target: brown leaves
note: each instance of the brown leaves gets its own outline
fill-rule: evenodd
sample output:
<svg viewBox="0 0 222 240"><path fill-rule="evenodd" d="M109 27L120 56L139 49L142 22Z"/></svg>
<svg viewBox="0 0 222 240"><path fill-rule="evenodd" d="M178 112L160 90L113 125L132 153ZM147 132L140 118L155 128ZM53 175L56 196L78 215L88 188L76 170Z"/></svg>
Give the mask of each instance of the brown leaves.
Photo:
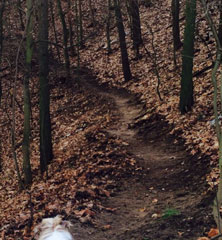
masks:
<svg viewBox="0 0 222 240"><path fill-rule="evenodd" d="M211 228L209 232L208 233L208 237L212 238L213 237L219 234L219 230L214 228Z"/></svg>
<svg viewBox="0 0 222 240"><path fill-rule="evenodd" d="M110 197L113 191L118 183L121 176L127 172L128 174L134 171L135 159L127 154L125 150L125 146L120 139L110 137L107 133L102 131L114 118L108 110L110 105L101 98L92 94L88 95L79 91L73 94L68 95L64 88L64 98L53 98L52 107L53 140L54 158L48 169L48 181L41 177L37 170L39 165L38 152L38 132L34 133L33 140L33 153L32 163L35 171L33 184L30 191L32 198L33 209L31 210L29 199L29 195L24 192L17 194L16 183L11 176L14 176L13 166L7 166L7 170L2 174L0 187L1 193L0 217L1 219L0 227L5 226L4 232L0 233L10 239L9 234L14 239L22 238L27 239L31 238L26 227L30 219L30 211L34 212L33 221L34 225L45 216L53 216L60 213L75 217L82 223L94 223L97 212L102 210L112 212L116 211L116 209L101 207L101 200ZM57 95L57 90L52 90L52 95ZM103 230L107 230L111 227L106 225ZM7 154L4 161L8 160ZM37 118L39 114L34 114ZM58 110L63 107L62 111Z"/></svg>

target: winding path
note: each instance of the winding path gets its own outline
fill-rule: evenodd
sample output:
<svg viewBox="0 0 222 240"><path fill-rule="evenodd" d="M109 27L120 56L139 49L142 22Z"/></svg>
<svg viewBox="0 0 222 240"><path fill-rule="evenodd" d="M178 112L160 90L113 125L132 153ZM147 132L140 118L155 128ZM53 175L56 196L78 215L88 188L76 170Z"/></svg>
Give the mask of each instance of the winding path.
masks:
<svg viewBox="0 0 222 240"><path fill-rule="evenodd" d="M94 81L90 82L82 81L85 88L108 99L114 103L114 114L118 115L119 121L106 131L111 135L114 135L124 140L125 144L129 152L137 158L140 165L143 169L141 176L132 176L130 181L124 182L120 190L115 196L108 199L103 205L117 210L111 213L106 211L102 212L96 220L98 227L83 226L79 224L76 225L76 240L84 239L99 240L115 240L119 239L130 240L182 239L195 239L203 233L209 219L209 210L206 206L202 206L202 199L201 192L202 188L201 175L205 174L205 170L197 167L197 171L191 167L190 163L191 159L184 149L182 145L174 144L174 139L168 135L169 127L160 117L154 121L145 121L133 128L136 118L142 113L143 109L142 105L135 100L130 94L123 90L109 89L105 87L97 85ZM171 217L164 219L162 213L174 212ZM101 226L109 226L105 231Z"/></svg>

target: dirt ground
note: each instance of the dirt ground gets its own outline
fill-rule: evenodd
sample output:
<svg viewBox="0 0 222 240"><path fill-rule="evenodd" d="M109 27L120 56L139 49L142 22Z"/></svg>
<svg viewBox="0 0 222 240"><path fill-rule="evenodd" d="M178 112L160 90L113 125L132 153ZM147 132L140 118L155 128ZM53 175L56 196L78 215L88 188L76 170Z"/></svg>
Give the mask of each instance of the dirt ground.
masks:
<svg viewBox="0 0 222 240"><path fill-rule="evenodd" d="M184 239L196 239L201 236L204 236L214 224L212 217L210 204L213 198L213 194L205 194L207 188L205 178L208 168L208 158L197 156L191 156L185 150L182 140L175 136L171 136L169 133L173 126L169 126L164 119L157 115L148 120L143 119L142 117L145 110L142 104L138 102L137 97L131 95L124 90L110 89L106 86L99 86L96 81L87 79L81 81L82 87L88 91L98 94L113 103L113 114L117 116L118 121L114 122L111 127L106 130L109 136L115 136L122 139L127 151L136 158L141 169L140 174L133 176L126 176L120 183L119 189L112 197L106 200L103 204L107 209L96 215L95 225L83 224L74 221L73 233L76 240L88 239L95 240L117 239L121 240L125 239L129 240Z"/></svg>

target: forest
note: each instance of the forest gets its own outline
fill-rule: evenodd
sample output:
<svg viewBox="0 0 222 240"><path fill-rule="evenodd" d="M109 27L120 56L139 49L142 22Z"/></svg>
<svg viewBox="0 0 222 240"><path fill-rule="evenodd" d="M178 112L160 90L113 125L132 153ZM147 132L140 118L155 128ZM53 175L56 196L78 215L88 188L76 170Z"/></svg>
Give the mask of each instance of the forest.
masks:
<svg viewBox="0 0 222 240"><path fill-rule="evenodd" d="M154 240L158 239L167 240L193 239L199 240L222 239L222 73L221 69L222 57L222 0L216 0L24 0L0 0L0 240L57 239L35 234L43 219L61 216L67 226L67 230L75 240Z"/></svg>

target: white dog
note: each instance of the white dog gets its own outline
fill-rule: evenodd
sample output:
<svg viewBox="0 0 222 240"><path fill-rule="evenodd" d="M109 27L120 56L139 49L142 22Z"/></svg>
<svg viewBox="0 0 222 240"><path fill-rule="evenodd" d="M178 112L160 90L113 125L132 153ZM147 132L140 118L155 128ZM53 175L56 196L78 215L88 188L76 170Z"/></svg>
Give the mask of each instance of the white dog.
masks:
<svg viewBox="0 0 222 240"><path fill-rule="evenodd" d="M37 240L74 240L71 233L70 234L69 228L73 225L68 221L63 221L60 215L57 216L53 218L49 218L43 219L41 223L35 227L34 232L36 237L36 235L38 235Z"/></svg>

